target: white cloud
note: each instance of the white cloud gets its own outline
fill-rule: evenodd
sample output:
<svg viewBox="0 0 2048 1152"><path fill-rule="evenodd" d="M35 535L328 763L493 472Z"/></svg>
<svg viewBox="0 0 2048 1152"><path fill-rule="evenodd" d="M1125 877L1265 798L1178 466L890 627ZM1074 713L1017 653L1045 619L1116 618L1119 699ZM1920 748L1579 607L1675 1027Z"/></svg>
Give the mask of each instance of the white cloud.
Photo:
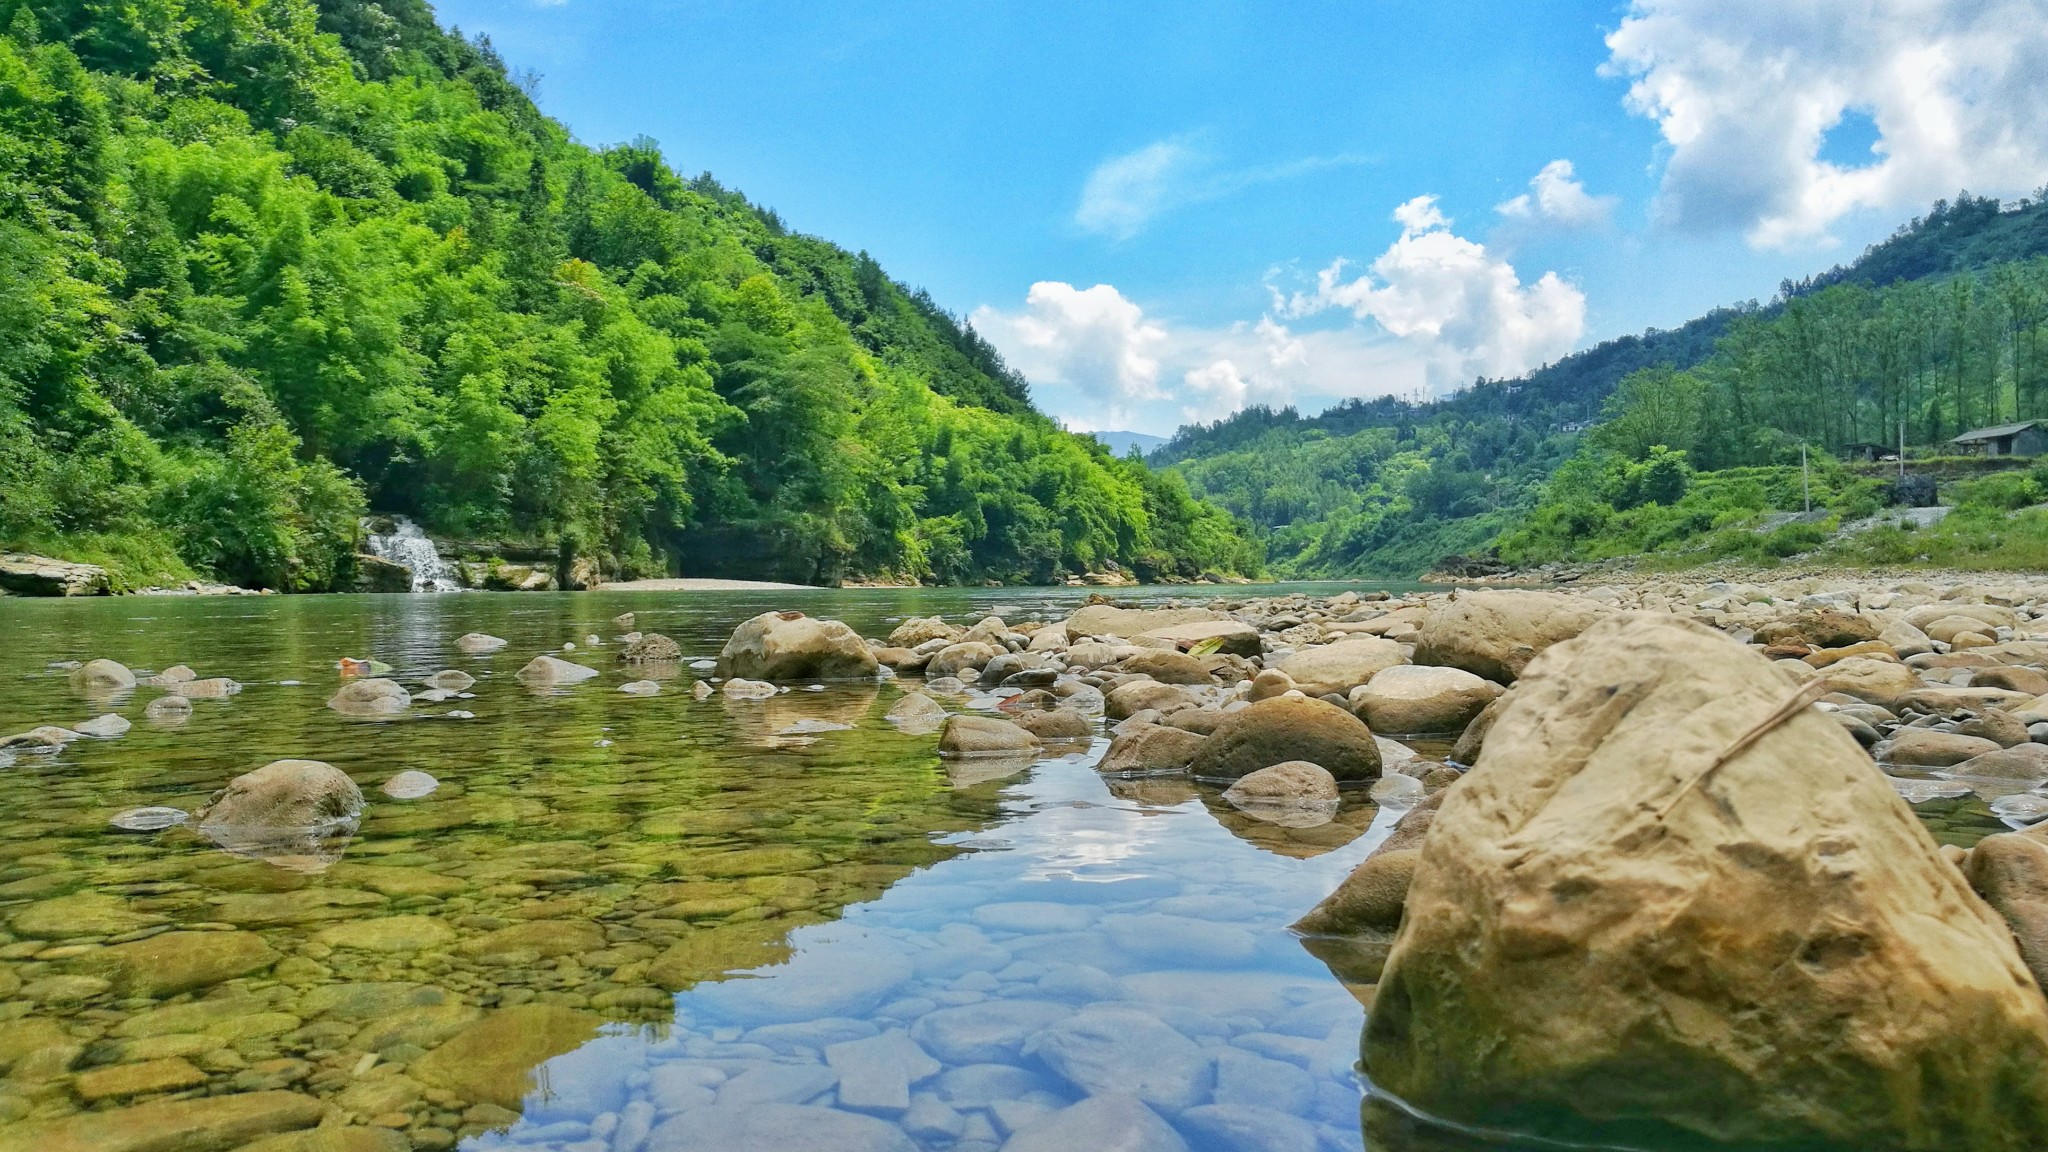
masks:
<svg viewBox="0 0 2048 1152"><path fill-rule="evenodd" d="M1433 196L1421 196L1399 206L1393 216L1403 227L1402 235L1357 279L1344 280L1345 261L1336 261L1318 273L1315 290L1290 296L1286 311L1297 318L1340 307L1403 342L1423 366L1429 388L1435 392L1466 384L1477 376L1513 376L1567 352L1584 331L1585 297L1550 271L1525 287L1513 266L1478 243L1455 235Z"/></svg>
<svg viewBox="0 0 2048 1152"><path fill-rule="evenodd" d="M1529 182L1530 192L1518 195L1496 206L1495 211L1511 220L1546 224L1567 229L1586 228L1604 223L1611 214L1616 202L1615 196L1592 196L1577 178L1571 160L1559 159L1546 164Z"/></svg>
<svg viewBox="0 0 2048 1152"><path fill-rule="evenodd" d="M1225 169L1214 155L1195 144L1192 137L1182 136L1162 140L1101 162L1085 180L1074 220L1084 230L1125 241L1141 233L1156 217L1173 209L1220 199L1256 185L1293 179L1323 170L1366 163L1365 158L1349 154L1326 157L1311 157L1263 167Z"/></svg>
<svg viewBox="0 0 2048 1152"><path fill-rule="evenodd" d="M1629 14L1606 41L1612 55L1602 71L1630 78L1627 106L1657 123L1669 150L1658 206L1659 221L1689 231L1743 228L1753 246L1778 247L1825 241L1834 222L1857 210L1901 211L1966 188L1979 194L2022 195L2048 174L2048 0L1633 0ZM1868 164L1837 165L1819 158L1827 134L1849 110L1869 114L1881 135Z"/></svg>
<svg viewBox="0 0 2048 1152"><path fill-rule="evenodd" d="M1183 184L1194 159L1194 152L1180 140L1164 140L1102 162L1085 181L1075 220L1085 230L1124 239L1137 235L1152 218L1184 194Z"/></svg>
<svg viewBox="0 0 2048 1152"><path fill-rule="evenodd" d="M1142 308L1105 283L1082 290L1057 280L1033 283L1021 312L1005 314L984 306L970 316L971 324L1000 348L1011 364L1035 382L1083 390L1097 397L1106 415L1127 414L1139 402L1161 399L1159 351L1168 339L1166 329L1145 319Z"/></svg>

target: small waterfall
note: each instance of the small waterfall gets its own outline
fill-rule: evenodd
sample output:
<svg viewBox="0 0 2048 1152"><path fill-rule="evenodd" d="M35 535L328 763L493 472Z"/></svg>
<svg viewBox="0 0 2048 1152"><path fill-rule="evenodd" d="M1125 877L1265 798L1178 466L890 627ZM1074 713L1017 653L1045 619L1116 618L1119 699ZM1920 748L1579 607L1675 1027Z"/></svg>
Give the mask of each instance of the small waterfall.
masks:
<svg viewBox="0 0 2048 1152"><path fill-rule="evenodd" d="M372 555L407 566L412 571L412 592L436 592L459 591L462 586L453 576L453 565L441 559L434 544L415 523L402 516L389 516L392 529L389 533L368 532L365 549ZM365 519L366 530L373 521Z"/></svg>

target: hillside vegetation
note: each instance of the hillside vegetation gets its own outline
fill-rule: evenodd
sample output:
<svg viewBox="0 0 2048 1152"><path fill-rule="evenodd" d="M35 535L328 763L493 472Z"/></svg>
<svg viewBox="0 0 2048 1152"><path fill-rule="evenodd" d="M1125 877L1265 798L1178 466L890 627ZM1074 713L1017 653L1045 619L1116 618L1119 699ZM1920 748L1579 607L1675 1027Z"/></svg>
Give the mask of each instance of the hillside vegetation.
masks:
<svg viewBox="0 0 2048 1152"><path fill-rule="evenodd" d="M1822 462L1846 444L1895 442L1901 423L1913 452L1930 453L1967 428L2048 415L2048 204L2032 199L2011 207L1965 194L1911 222L1853 263L1783 287L1775 301L1716 310L1680 328L1611 340L1514 380L1486 381L1429 404L1353 400L1315 417L1255 407L1213 424L1184 428L1149 460L1184 473L1193 490L1256 524L1274 569L1287 575L1416 575L1446 555L1489 550L1518 563L1605 558L1659 549L1701 558L1781 555L1819 530L1808 524L1761 545L1755 528L1770 511L1802 508L1797 465L1802 444ZM1879 488L1830 471L1822 478L1818 504L1853 513L1883 498ZM1699 542L1715 532L1729 533L1709 548Z"/></svg>
<svg viewBox="0 0 2048 1152"><path fill-rule="evenodd" d="M108 562L126 583L206 574L294 591L347 586L363 510L407 513L441 534L536 543L599 559L609 575L710 574L827 582L850 574L1039 581L1116 566L1159 578L1258 568L1240 525L1163 474L1060 430L1032 408L1025 384L979 336L860 256L797 233L707 176L683 180L647 140L593 151L538 111L485 41L443 32L419 0L137 0L0 2L0 546Z"/></svg>

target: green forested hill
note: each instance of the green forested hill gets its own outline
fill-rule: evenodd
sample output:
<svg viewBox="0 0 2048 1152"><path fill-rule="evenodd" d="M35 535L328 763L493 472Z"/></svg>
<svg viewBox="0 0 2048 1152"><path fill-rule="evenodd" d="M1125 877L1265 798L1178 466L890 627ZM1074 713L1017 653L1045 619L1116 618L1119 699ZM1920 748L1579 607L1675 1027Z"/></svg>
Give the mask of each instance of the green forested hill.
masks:
<svg viewBox="0 0 2048 1152"><path fill-rule="evenodd" d="M795 232L708 177L681 179L648 141L590 150L538 112L487 43L442 32L419 0L0 1L0 546L109 562L131 582L200 573L294 590L346 585L361 511L405 512L445 534L540 543L599 558L617 575L720 574L823 581L850 574L1034 581L1117 565L1154 577L1257 567L1237 522L1189 496L1181 477L1119 460L1033 411L1025 385L976 334L860 256Z"/></svg>
<svg viewBox="0 0 2048 1152"><path fill-rule="evenodd" d="M1891 443L1902 420L1910 443L1925 449L1970 426L2048 415L2048 202L2029 200L2010 207L1964 194L1915 220L1853 262L1802 282L1787 282L1771 304L1718 309L1679 328L1611 340L1513 380L1485 381L1436 402L1350 401L1315 417L1254 407L1214 424L1186 427L1148 459L1185 474L1194 490L1257 524L1276 571L1302 575L1414 575L1448 554L1486 550L1498 539L1511 559L1529 561L1618 554L1687 540L1711 528L1717 516L1767 511L1786 489L1781 483L1731 486L1743 495L1692 511L1677 530L1656 510L1667 505L1639 491L1640 469L1766 467L1798 461L1801 444L1823 453L1857 442ZM1652 457L1657 446L1683 455Z"/></svg>

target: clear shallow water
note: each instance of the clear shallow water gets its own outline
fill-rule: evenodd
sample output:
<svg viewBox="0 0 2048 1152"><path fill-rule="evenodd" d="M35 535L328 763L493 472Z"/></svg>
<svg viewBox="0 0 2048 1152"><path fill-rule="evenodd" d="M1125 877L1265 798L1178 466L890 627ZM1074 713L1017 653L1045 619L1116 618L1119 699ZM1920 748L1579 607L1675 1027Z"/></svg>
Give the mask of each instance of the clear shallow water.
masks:
<svg viewBox="0 0 2048 1152"><path fill-rule="evenodd" d="M1347 988L1285 929L1375 845L1395 817L1354 798L1331 826L1289 831L1242 817L1209 790L1177 781L1105 782L1090 767L1105 741L1022 762L942 765L930 736L901 735L881 719L901 687L839 685L748 702L691 699L687 672L649 699L615 690L642 673L616 662L618 612L709 657L741 618L793 606L881 636L902 615L1057 619L1085 599L1085 590L874 591L0 601L0 733L117 711L135 723L120 739L83 741L0 770L0 1150L44 1147L83 1131L109 1149L189 1124L195 1147L236 1148L276 1128L352 1121L356 1149L536 1147L612 1152L750 1147L979 1149L1093 1090L1144 1096L1199 1149L1361 1149L1360 1085L1352 1071L1366 990ZM143 836L109 830L107 817L142 804L195 808L231 777L282 756L327 760L358 780L369 811L333 867L306 873L231 855L184 829ZM179 663L247 685L169 728L143 718L151 688L105 703L81 698L49 663L102 656L145 670ZM472 699L420 706L393 722L351 721L326 708L340 656L377 658L408 686L446 666L478 676ZM603 676L567 690L529 691L510 674L566 640ZM2000 826L1971 801L1937 801L1936 834L1966 843ZM1408 1149L1451 1145L1374 1109L1370 1147ZM392 800L377 787L402 770L431 772L442 786L421 799ZM494 657L463 657L451 641L474 629L512 641ZM1275 595L1267 588L1142 591L1136 597Z"/></svg>

